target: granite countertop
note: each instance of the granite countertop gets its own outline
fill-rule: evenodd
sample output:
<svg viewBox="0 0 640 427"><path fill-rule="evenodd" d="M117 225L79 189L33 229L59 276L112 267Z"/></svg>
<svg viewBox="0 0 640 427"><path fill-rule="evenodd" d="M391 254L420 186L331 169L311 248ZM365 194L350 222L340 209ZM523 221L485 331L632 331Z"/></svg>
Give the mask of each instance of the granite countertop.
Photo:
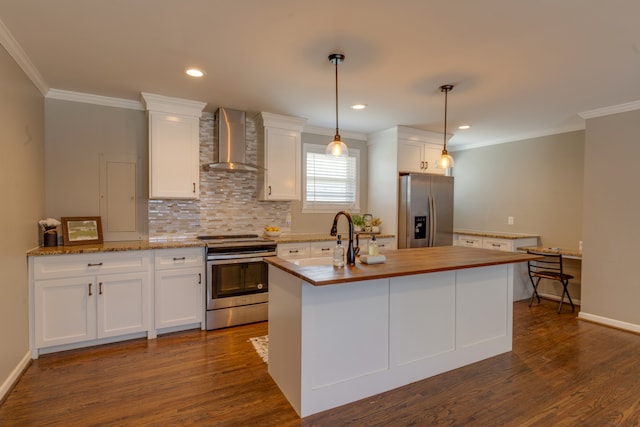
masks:
<svg viewBox="0 0 640 427"><path fill-rule="evenodd" d="M509 239L536 238L540 236L536 234L511 233L501 232L486 231L466 230L460 230L458 229L453 231L456 234L470 235L475 236L496 238Z"/></svg>
<svg viewBox="0 0 640 427"><path fill-rule="evenodd" d="M63 255L70 254L92 253L142 250L165 249L176 248L203 247L207 246L202 241L192 238L187 238L183 239L162 239L147 241L148 240L130 241L108 242L99 244L47 247L40 247L29 250L25 255L29 256Z"/></svg>
<svg viewBox="0 0 640 427"><path fill-rule="evenodd" d="M525 252L528 250L532 250L540 253L559 254L563 255L563 257L567 257L571 258L580 259L582 258L582 252L578 249L574 249L554 247L526 246L528 247L518 247L517 250L521 252Z"/></svg>
<svg viewBox="0 0 640 427"><path fill-rule="evenodd" d="M279 243L295 243L323 241L335 241L337 236L332 236L327 233L284 233L277 237L269 237ZM358 233L361 238L368 238L375 235L377 239L382 238L394 238L394 234L372 233L367 233L362 232ZM344 238L345 237L344 233L342 233Z"/></svg>
<svg viewBox="0 0 640 427"><path fill-rule="evenodd" d="M483 249L458 246L445 246L443 247L418 248L383 251L386 258L385 263L367 265L356 262L356 265L342 268L335 268L331 265L307 266L300 266L291 261L276 257L265 258L266 262L283 270L315 286L329 285L341 283L435 272L521 262L542 257L519 253L496 251L490 251Z"/></svg>

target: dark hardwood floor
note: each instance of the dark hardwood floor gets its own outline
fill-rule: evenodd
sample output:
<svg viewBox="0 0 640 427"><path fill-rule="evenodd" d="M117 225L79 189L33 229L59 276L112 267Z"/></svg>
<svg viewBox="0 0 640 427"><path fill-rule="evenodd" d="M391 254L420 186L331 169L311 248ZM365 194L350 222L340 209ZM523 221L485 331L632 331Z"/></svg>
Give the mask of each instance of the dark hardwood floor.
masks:
<svg viewBox="0 0 640 427"><path fill-rule="evenodd" d="M267 334L267 323L261 323L208 332L190 331L163 336L151 341L139 340L43 356L34 361L0 407L0 426L136 426L141 425L164 426L420 426L443 425L472 426L640 426L640 336L579 320L566 307L562 314L556 314L557 302L543 301L541 305L529 308L524 301L514 304L514 344L511 352L376 396L300 420L268 374L267 367L255 352L248 338Z"/></svg>

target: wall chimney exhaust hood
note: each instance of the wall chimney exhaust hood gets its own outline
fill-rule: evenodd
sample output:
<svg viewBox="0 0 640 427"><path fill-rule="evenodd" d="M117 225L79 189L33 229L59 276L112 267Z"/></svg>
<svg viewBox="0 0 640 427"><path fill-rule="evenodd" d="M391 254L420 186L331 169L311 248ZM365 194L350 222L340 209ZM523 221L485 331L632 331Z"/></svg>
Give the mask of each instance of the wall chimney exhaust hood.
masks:
<svg viewBox="0 0 640 427"><path fill-rule="evenodd" d="M213 163L209 165L209 170L241 171L246 172L257 171L258 167L254 165L250 165L246 163L246 151L245 128L246 112L235 110L220 107L217 111L215 118L217 130L217 140L215 146Z"/></svg>

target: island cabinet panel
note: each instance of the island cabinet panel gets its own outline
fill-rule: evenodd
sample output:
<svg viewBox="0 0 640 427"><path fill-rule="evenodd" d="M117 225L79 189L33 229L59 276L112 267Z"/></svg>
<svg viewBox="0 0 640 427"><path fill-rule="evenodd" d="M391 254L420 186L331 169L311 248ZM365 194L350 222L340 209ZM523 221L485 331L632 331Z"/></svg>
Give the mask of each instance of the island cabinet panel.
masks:
<svg viewBox="0 0 640 427"><path fill-rule="evenodd" d="M511 315L512 305L507 302L512 301L512 276L508 275L508 265L503 265L462 270L457 271L456 314L456 347L475 347L479 350L486 346L492 347L492 343L508 340L510 347L511 337Z"/></svg>
<svg viewBox="0 0 640 427"><path fill-rule="evenodd" d="M393 366L402 366L443 355L455 351L455 328L456 324L455 309L456 299L455 286L455 273L451 272L437 273L391 278L390 309L391 362Z"/></svg>
<svg viewBox="0 0 640 427"><path fill-rule="evenodd" d="M349 381L356 381L369 375L388 369L388 305L389 283L388 279L371 280L365 283L359 282L336 286L315 287L307 284L303 288L303 304L305 308L303 327L305 331L303 350L308 356L308 368L311 374L307 379L309 387L318 391L324 387L330 395L336 391L330 387ZM367 298L362 298L362 292L366 286Z"/></svg>

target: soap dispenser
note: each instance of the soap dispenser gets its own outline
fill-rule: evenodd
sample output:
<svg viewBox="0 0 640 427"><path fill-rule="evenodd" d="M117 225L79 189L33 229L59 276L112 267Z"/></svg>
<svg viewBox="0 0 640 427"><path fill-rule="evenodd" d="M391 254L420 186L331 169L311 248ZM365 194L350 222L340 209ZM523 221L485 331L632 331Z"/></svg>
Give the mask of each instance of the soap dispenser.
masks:
<svg viewBox="0 0 640 427"><path fill-rule="evenodd" d="M374 235L368 246L368 254L371 256L379 255L379 248L375 235Z"/></svg>
<svg viewBox="0 0 640 427"><path fill-rule="evenodd" d="M341 235L337 235L337 244L334 249L333 254L333 266L336 267L344 267L344 259L345 251L343 246L342 245Z"/></svg>

